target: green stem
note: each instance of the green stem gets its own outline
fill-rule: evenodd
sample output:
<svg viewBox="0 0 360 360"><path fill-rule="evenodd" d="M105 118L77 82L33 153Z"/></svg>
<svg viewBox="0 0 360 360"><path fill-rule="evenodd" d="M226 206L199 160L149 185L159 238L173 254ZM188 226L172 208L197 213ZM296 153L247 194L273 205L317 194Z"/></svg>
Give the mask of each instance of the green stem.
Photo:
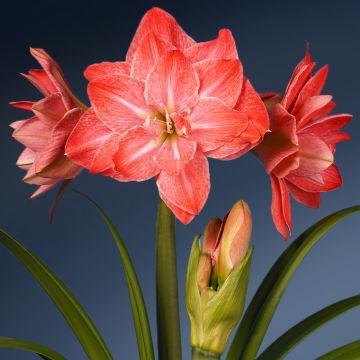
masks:
<svg viewBox="0 0 360 360"><path fill-rule="evenodd" d="M175 228L175 221L174 216L162 200L160 200L158 210L157 234L156 249L156 263L157 319L159 360L181 360L181 348L180 327L178 297L178 289L176 255Z"/></svg>
<svg viewBox="0 0 360 360"><path fill-rule="evenodd" d="M220 360L220 357L221 355L208 352L205 351L194 347L193 349L192 347L192 360L203 360L207 359L208 360Z"/></svg>

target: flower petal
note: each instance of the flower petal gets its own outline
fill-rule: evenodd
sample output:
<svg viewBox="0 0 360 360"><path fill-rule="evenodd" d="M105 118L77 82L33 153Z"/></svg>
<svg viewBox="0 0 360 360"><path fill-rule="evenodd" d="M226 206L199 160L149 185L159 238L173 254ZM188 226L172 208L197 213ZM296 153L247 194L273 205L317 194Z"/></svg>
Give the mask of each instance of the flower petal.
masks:
<svg viewBox="0 0 360 360"><path fill-rule="evenodd" d="M194 66L198 74L200 82L199 94L200 98L209 97L214 97L219 99L229 106L234 107L237 102L241 89L243 77L242 70L242 66L239 60L231 60L211 59L195 63Z"/></svg>
<svg viewBox="0 0 360 360"><path fill-rule="evenodd" d="M162 111L166 108L169 113L185 111L192 107L197 103L198 99L199 80L196 72L183 54L179 51L171 51L160 59L150 72L145 84L145 96L147 104L155 107L158 111Z"/></svg>
<svg viewBox="0 0 360 360"><path fill-rule="evenodd" d="M58 121L62 119L64 115L67 111L63 102L62 95L59 92L51 94L51 95L40 100L35 103L32 108L33 111L36 116L43 121L49 124L49 126L54 126Z"/></svg>
<svg viewBox="0 0 360 360"><path fill-rule="evenodd" d="M291 226L291 214L290 199L287 187L284 179L270 175L272 191L272 198L271 211L274 223L277 229L286 240L288 237L288 231L291 235L292 224Z"/></svg>
<svg viewBox="0 0 360 360"><path fill-rule="evenodd" d="M57 89L52 82L46 72L42 69L38 69L34 70L29 70L28 74L20 74L24 77L29 81L31 82L33 86L39 90L44 96L48 96L57 91Z"/></svg>
<svg viewBox="0 0 360 360"><path fill-rule="evenodd" d="M189 138L196 141L200 146L203 152L209 151L217 148L227 142L229 142L242 133L247 128L247 116L239 112L228 107L216 98L205 98L200 100L193 110L190 116L191 132Z"/></svg>
<svg viewBox="0 0 360 360"><path fill-rule="evenodd" d="M88 92L92 105L98 117L112 130L120 134L126 131L130 128L134 126L143 124L149 113L149 107L145 104L144 93L144 86L142 82L134 78L124 75L108 75L94 80L89 83Z"/></svg>
<svg viewBox="0 0 360 360"><path fill-rule="evenodd" d="M29 111L32 111L32 107L34 104L34 102L30 101L18 101L16 102L10 102L9 105L15 108L21 109Z"/></svg>
<svg viewBox="0 0 360 360"><path fill-rule="evenodd" d="M84 70L84 75L87 80L92 81L98 78L109 75L130 75L130 65L126 62L102 62L100 63L96 63L89 66Z"/></svg>
<svg viewBox="0 0 360 360"><path fill-rule="evenodd" d="M70 133L74 128L83 113L83 109L76 108L67 112L62 119L58 122L49 135L49 140L47 145L37 154L35 162L36 166L35 169L36 173L40 172L46 167L50 165L54 162L61 156L65 154L65 145Z"/></svg>
<svg viewBox="0 0 360 360"><path fill-rule="evenodd" d="M115 166L115 170L117 171L130 180L135 181L144 181L158 174L160 169L157 163L154 159L154 157L160 149L161 144L160 140L156 138L142 126L137 126L130 129L119 138L119 148L113 158Z"/></svg>
<svg viewBox="0 0 360 360"><path fill-rule="evenodd" d="M29 170L31 166L34 162L35 158L35 152L29 149L30 148L25 148L20 155L16 163L17 166L25 170Z"/></svg>
<svg viewBox="0 0 360 360"><path fill-rule="evenodd" d="M157 37L152 32L148 32L143 39L132 61L131 70L131 76L139 78L141 80L145 81L149 73L160 57L164 55L168 52L176 49L171 43L161 40Z"/></svg>
<svg viewBox="0 0 360 360"><path fill-rule="evenodd" d="M158 164L161 169L165 171L170 175L178 175L179 173L188 162L193 159L196 149L196 142L181 136L171 136L170 134L162 145L161 148L157 154L154 159Z"/></svg>
<svg viewBox="0 0 360 360"><path fill-rule="evenodd" d="M160 8L154 7L144 15L138 27L130 46L125 60L130 64L144 36L150 31L154 33L158 38L171 44L182 51L191 46L196 42L185 33L183 29L179 26L174 17Z"/></svg>
<svg viewBox="0 0 360 360"><path fill-rule="evenodd" d="M299 176L305 176L319 173L328 168L334 161L334 157L332 152L328 146L324 141L313 135L309 134L301 134L298 136L299 140L299 149L300 163L298 169L296 169L294 173Z"/></svg>
<svg viewBox="0 0 360 360"><path fill-rule="evenodd" d="M66 154L71 160L92 172L101 172L113 168L113 155L118 149L118 141L119 135L115 133L103 124L99 119L91 107L80 119L68 139L66 146Z"/></svg>
<svg viewBox="0 0 360 360"><path fill-rule="evenodd" d="M287 187L295 199L295 200L306 206L313 208L318 208L320 205L320 193L316 192L308 192L294 185L290 182L286 182Z"/></svg>
<svg viewBox="0 0 360 360"><path fill-rule="evenodd" d="M210 188L210 180L208 163L206 157L202 154L197 152L192 160L185 166L178 176L174 176L169 175L164 171L162 171L157 178L157 185L159 190L160 196L164 201L174 212L179 219L185 223L190 222L189 218L184 219L183 211L192 215L197 215L203 207L207 199ZM176 210L178 209L182 210L179 212Z"/></svg>
<svg viewBox="0 0 360 360"><path fill-rule="evenodd" d="M185 55L189 58L192 63L198 62L207 59L220 59L227 60L238 59L238 55L235 41L230 30L226 29L221 29L219 33L217 38L213 40L205 42L197 43L190 47L185 50Z"/></svg>

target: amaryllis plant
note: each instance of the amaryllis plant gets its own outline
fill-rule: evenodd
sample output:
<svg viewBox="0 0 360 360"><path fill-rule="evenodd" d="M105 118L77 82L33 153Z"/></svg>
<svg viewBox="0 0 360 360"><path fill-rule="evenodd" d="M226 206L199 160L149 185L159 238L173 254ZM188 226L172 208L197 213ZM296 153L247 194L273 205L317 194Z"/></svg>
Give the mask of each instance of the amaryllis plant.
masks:
<svg viewBox="0 0 360 360"><path fill-rule="evenodd" d="M308 207L320 206L320 193L336 189L342 184L340 172L334 163L335 146L340 141L349 139L349 135L339 131L352 119L348 114L333 115L334 104L331 95L321 95L328 71L326 66L311 75L315 65L309 51L297 66L283 94L269 93L258 94L245 74L230 30L221 28L217 38L204 42L196 42L181 28L170 14L155 7L144 15L129 48L125 59L113 62L106 61L85 67L84 75L88 81L89 106L84 105L72 92L59 66L44 49L31 49L31 53L43 69L30 71L24 76L41 92L42 98L36 102L18 101L10 105L33 113L30 119L12 122L13 137L25 146L16 164L26 171L24 182L39 186L32 197L42 194L61 182L51 212L71 181L84 169L123 182L155 179L160 196L156 240L157 348L153 342L144 296L125 244L114 225L101 207L86 195L81 193L99 212L107 224L119 250L132 309L140 360L178 360L183 357L180 334L174 218L187 225L199 214L207 201L210 189L209 159L232 160L251 152L261 160L271 180L272 194L271 213L277 230L286 238L291 235L292 221L289 195ZM303 259L324 233L339 221L360 209L360 205L345 209L320 220L291 243L270 270L243 314L251 268L252 215L245 201L239 200L222 219L216 217L209 221L203 235L196 236L190 253L186 281L186 305L191 327L190 341L193 359L219 359L226 349L230 334L237 327L226 356L226 360L281 359L304 338L332 318L360 304L360 295L341 300L310 316L287 331L259 355L259 350L273 315L291 278ZM42 286L72 329L89 360L110 360L114 359L104 340L83 308L55 274L18 241L4 230L0 230L0 242L16 256ZM24 340L0 338L0 347L27 350L47 360L64 360L63 355L42 345ZM360 355L359 340L326 354L321 359L358 359Z"/></svg>

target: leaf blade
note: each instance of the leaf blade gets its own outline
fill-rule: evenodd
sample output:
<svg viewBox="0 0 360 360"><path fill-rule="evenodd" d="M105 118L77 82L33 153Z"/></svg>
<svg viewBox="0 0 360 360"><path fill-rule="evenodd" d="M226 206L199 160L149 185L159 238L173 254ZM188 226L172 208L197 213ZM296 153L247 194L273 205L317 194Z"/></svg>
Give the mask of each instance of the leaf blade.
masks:
<svg viewBox="0 0 360 360"><path fill-rule="evenodd" d="M355 295L357 296L350 297L337 302L311 315L297 324L287 331L271 344L257 359L258 360L282 359L288 352L310 334L320 327L341 314L355 307L360 305L360 295Z"/></svg>
<svg viewBox="0 0 360 360"><path fill-rule="evenodd" d="M75 191L82 196L92 204L98 211L105 221L113 237L119 252L128 288L128 291L133 314L134 324L137 338L140 360L154 360L154 355L153 344L149 321L144 299L137 275L133 264L124 242L115 226L109 217L105 212L100 205L95 202L91 197L77 190Z"/></svg>
<svg viewBox="0 0 360 360"><path fill-rule="evenodd" d="M360 358L360 340L358 340L340 347L333 350L317 358L316 360L355 360Z"/></svg>
<svg viewBox="0 0 360 360"><path fill-rule="evenodd" d="M276 308L291 278L303 259L322 236L324 234L338 222L345 218L353 213L360 211L360 206L354 206L334 213L324 218L309 228L303 233L285 250L272 267L261 284L247 309L243 318L238 328L228 353L226 360L254 359L261 344Z"/></svg>
<svg viewBox="0 0 360 360"><path fill-rule="evenodd" d="M44 359L49 360L66 360L66 358L60 354L49 348L40 344L32 342L21 340L10 338L0 338L0 348L15 349L31 352L38 355Z"/></svg>
<svg viewBox="0 0 360 360"><path fill-rule="evenodd" d="M53 302L57 307L69 325L79 342L90 359L103 360L113 360L112 356L100 334L85 311L72 294L55 274L42 262L36 257L23 245L11 235L2 229L0 229L0 243L6 247L27 269L45 291Z"/></svg>

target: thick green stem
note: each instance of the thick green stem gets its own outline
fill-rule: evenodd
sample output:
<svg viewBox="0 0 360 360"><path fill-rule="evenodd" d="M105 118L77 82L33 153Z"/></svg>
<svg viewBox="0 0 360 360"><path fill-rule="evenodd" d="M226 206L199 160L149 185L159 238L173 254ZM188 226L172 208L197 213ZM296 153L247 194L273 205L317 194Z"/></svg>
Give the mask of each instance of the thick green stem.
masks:
<svg viewBox="0 0 360 360"><path fill-rule="evenodd" d="M175 226L174 216L162 200L160 200L158 210L157 234L156 249L156 266L157 314L158 344L159 360L181 360L181 347L178 296L177 266L176 257Z"/></svg>
<svg viewBox="0 0 360 360"><path fill-rule="evenodd" d="M192 348L192 360L220 360L220 355L208 352L205 351L197 348Z"/></svg>

